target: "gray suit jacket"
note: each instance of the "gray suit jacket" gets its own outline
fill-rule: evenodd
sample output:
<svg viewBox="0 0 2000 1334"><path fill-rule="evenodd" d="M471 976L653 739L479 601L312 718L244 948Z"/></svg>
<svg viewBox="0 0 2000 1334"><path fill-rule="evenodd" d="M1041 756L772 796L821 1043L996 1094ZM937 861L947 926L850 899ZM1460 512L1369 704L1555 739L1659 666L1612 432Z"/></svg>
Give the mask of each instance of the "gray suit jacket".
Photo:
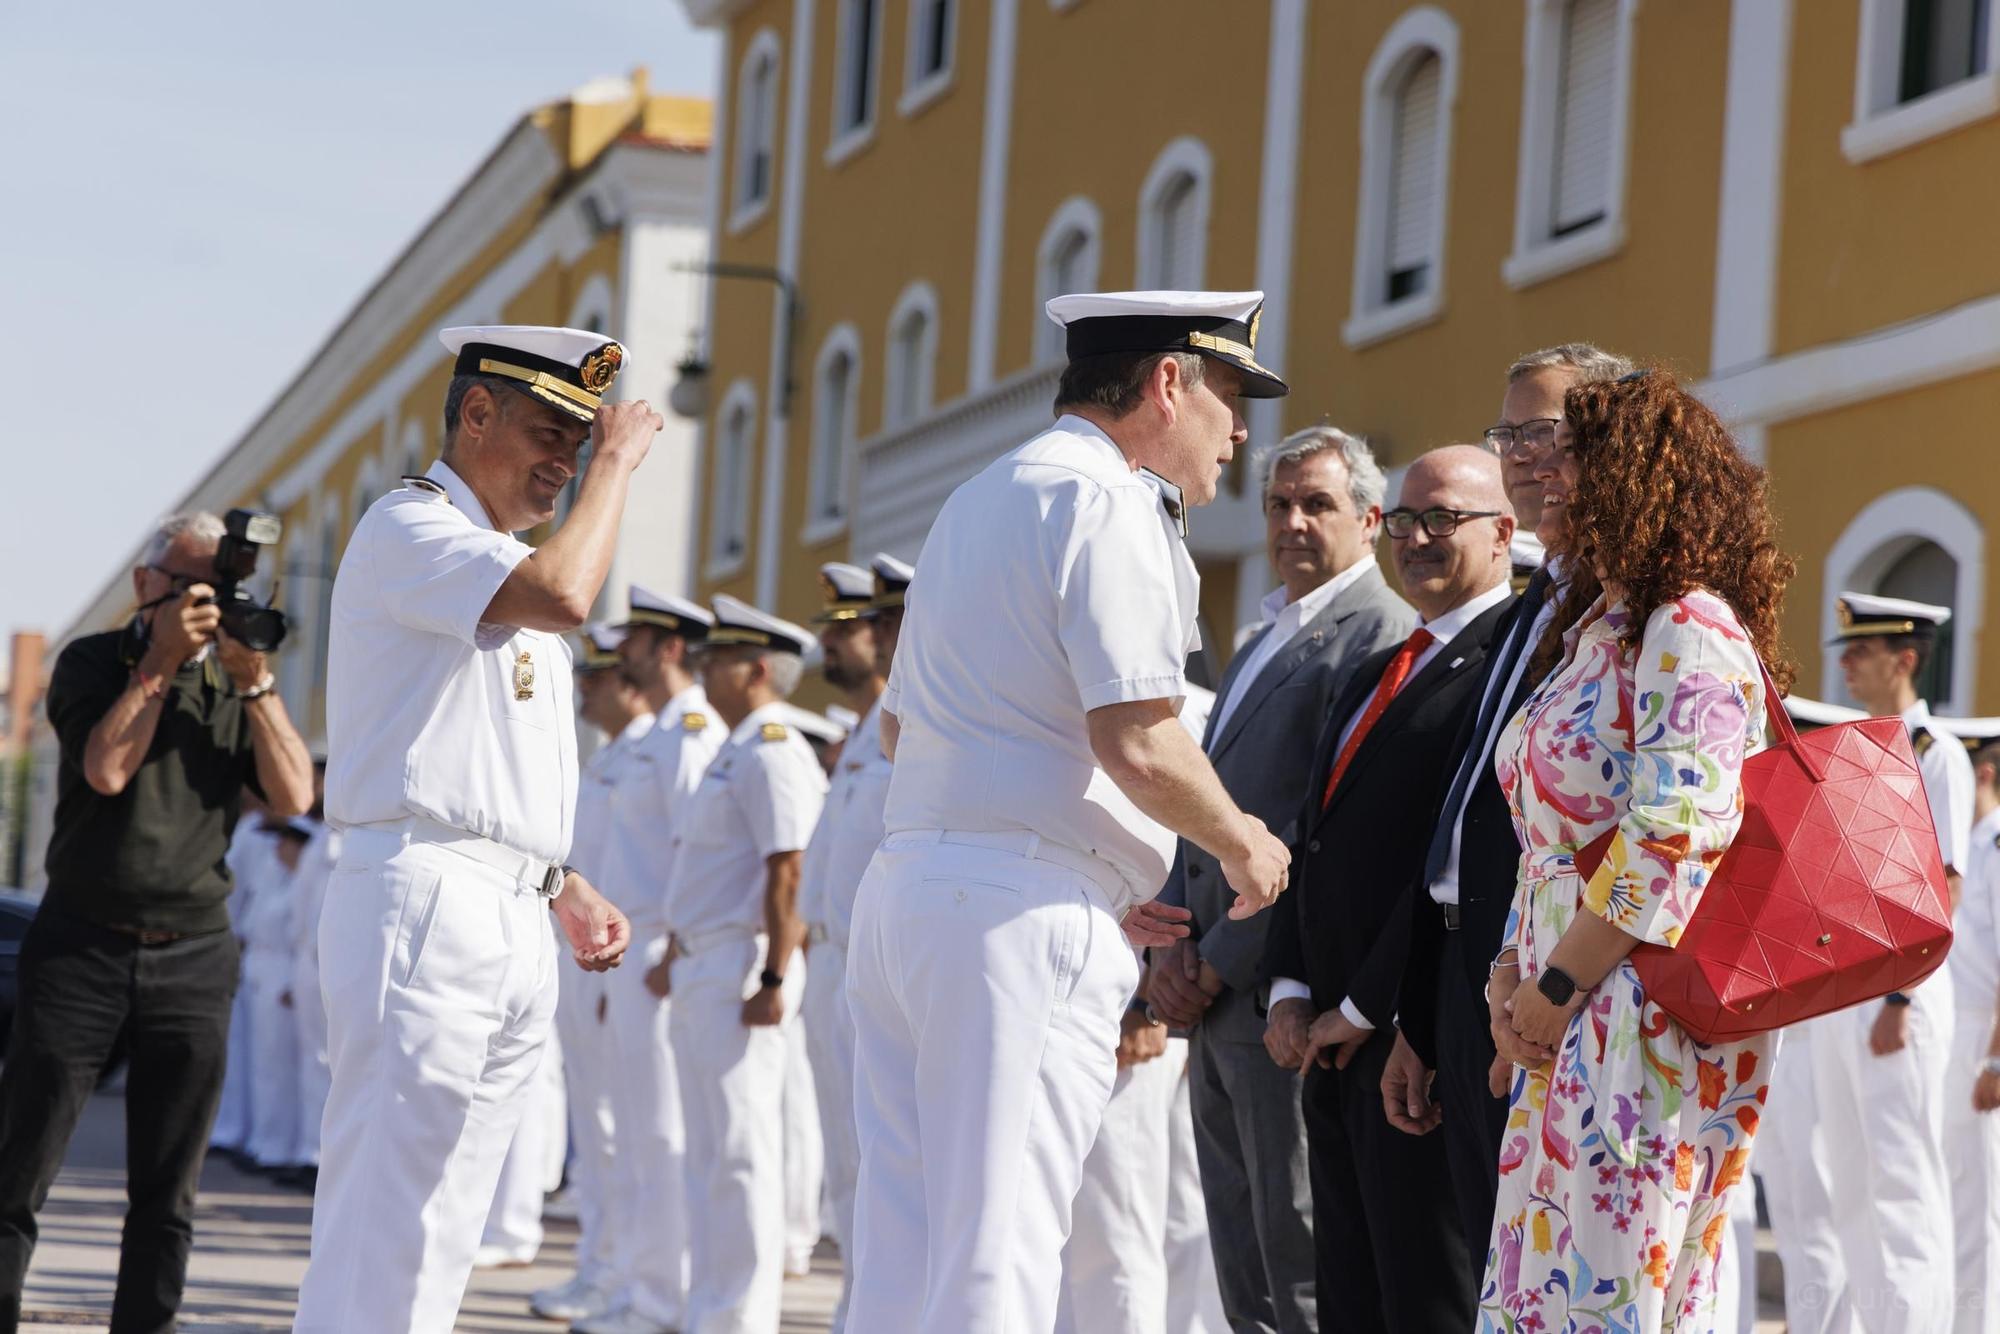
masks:
<svg viewBox="0 0 2000 1334"><path fill-rule="evenodd" d="M1370 569L1317 614L1268 662L1218 732L1213 717L1203 744L1231 798L1288 843L1293 842L1317 742L1329 712L1357 664L1377 651L1404 641L1416 624L1416 613L1388 587L1377 567ZM1235 922L1226 916L1234 897L1214 857L1184 839L1160 900L1190 908L1201 954L1225 980L1227 988L1204 1018L1213 1036L1261 1041L1260 993L1268 980L1263 965L1270 912ZM1218 689L1218 701L1227 700L1255 638L1235 656Z"/></svg>

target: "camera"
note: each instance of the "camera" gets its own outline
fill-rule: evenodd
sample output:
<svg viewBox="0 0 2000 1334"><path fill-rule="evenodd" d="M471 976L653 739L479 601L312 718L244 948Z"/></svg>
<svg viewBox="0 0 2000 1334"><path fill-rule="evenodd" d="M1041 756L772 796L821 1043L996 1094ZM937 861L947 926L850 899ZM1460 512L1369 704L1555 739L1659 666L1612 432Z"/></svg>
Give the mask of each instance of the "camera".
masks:
<svg viewBox="0 0 2000 1334"><path fill-rule="evenodd" d="M221 626L232 638L259 652L275 649L284 639L288 628L285 614L274 606L260 604L240 585L254 574L260 548L277 543L282 533L282 523L275 515L247 509L231 509L224 517L225 534L219 541L214 564L215 603L221 607Z"/></svg>

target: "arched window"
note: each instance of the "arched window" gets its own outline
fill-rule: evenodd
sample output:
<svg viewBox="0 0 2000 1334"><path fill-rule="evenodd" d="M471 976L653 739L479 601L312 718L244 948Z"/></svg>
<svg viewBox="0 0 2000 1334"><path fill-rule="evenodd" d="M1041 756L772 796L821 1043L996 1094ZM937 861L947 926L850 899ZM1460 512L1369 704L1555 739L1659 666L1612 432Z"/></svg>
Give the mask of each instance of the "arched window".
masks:
<svg viewBox="0 0 2000 1334"><path fill-rule="evenodd" d="M429 452L426 431L421 421L412 420L405 425L403 435L399 477L421 475L429 465Z"/></svg>
<svg viewBox="0 0 2000 1334"><path fill-rule="evenodd" d="M859 365L859 337L852 325L842 325L829 335L819 355L816 372L809 494L808 532L815 539L830 535L846 519L848 482L856 430Z"/></svg>
<svg viewBox="0 0 2000 1334"><path fill-rule="evenodd" d="M889 322L885 384L884 431L916 421L931 410L937 334L937 309L935 292L928 283L918 282L908 287L897 302Z"/></svg>
<svg viewBox="0 0 2000 1334"><path fill-rule="evenodd" d="M958 7L956 0L911 0L908 35L909 46L904 92L898 107L907 115L935 97L949 83L952 71Z"/></svg>
<svg viewBox="0 0 2000 1334"><path fill-rule="evenodd" d="M1842 132L1842 150L1850 161L1867 161L1990 117L2000 93L2000 29L1993 0L1861 0L1853 120Z"/></svg>
<svg viewBox="0 0 2000 1334"><path fill-rule="evenodd" d="M875 121L881 30L881 0L840 0L838 26L836 30L833 133L828 155L837 161L869 138Z"/></svg>
<svg viewBox="0 0 2000 1334"><path fill-rule="evenodd" d="M1137 286L1143 290L1198 290L1204 286L1212 168L1209 150L1198 139L1186 138L1171 143L1156 159L1140 195Z"/></svg>
<svg viewBox="0 0 2000 1334"><path fill-rule="evenodd" d="M733 385L716 416L711 439L713 462L709 551L708 558L711 571L730 571L742 565L748 551L751 466L756 424L756 397L753 385L746 378Z"/></svg>
<svg viewBox="0 0 2000 1334"><path fill-rule="evenodd" d="M1509 284L1522 286L1604 256L1622 245L1635 0L1529 0L1522 85L1522 125L1518 164L1514 251L1502 271Z"/></svg>
<svg viewBox="0 0 2000 1334"><path fill-rule="evenodd" d="M1403 14L1370 61L1364 89L1363 130L1352 313L1342 333L1351 347L1361 345L1428 321L1442 309L1444 232L1450 172L1451 122L1457 87L1458 35L1456 24L1438 8L1423 6Z"/></svg>
<svg viewBox="0 0 2000 1334"><path fill-rule="evenodd" d="M746 226L765 211L773 192L781 46L775 31L764 29L754 38L739 69L736 116L737 120L734 164L733 229Z"/></svg>
<svg viewBox="0 0 2000 1334"><path fill-rule="evenodd" d="M1065 331L1046 316L1045 305L1054 296L1097 290L1101 224L1097 208L1090 200L1078 195L1059 207L1045 230L1038 249L1036 304L1033 313L1034 351L1037 362L1062 362L1065 358Z"/></svg>
<svg viewBox="0 0 2000 1334"><path fill-rule="evenodd" d="M1832 638L1835 624L1832 600L1843 590L1880 594L1950 607L1954 614L1944 629L1918 688L1943 713L1965 715L1974 712L1978 642L1984 603L1984 535L1978 519L1957 500L1929 487L1908 487L1880 496L1855 516L1827 554L1824 579L1823 640ZM1822 660L1822 697L1848 703L1836 651L1827 651Z"/></svg>

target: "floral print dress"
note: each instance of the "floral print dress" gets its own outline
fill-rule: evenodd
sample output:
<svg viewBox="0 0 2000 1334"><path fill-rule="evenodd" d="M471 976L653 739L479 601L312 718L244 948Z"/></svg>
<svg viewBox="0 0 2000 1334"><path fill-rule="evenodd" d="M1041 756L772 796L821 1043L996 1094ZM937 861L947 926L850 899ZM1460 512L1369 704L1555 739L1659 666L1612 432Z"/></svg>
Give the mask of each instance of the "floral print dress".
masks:
<svg viewBox="0 0 2000 1334"><path fill-rule="evenodd" d="M1715 1321L1715 1283L1728 1209L1740 1190L1769 1082L1773 1037L1715 1046L1696 1042L1647 999L1629 958L1593 989L1566 1031L1552 1067L1516 1072L1501 1153L1499 1198L1480 1296L1481 1331L1709 1331ZM1524 981L1540 969L1578 911L1593 911L1645 943L1673 946L1742 821L1742 760L1763 743L1766 691L1750 636L1724 601L1698 589L1651 614L1636 652L1618 645L1629 618L1621 604L1602 600L1567 634L1564 664L1532 695L1498 741L1495 763L1525 852L1506 939L1518 946ZM1587 882L1573 865L1578 850L1615 828L1609 854Z"/></svg>

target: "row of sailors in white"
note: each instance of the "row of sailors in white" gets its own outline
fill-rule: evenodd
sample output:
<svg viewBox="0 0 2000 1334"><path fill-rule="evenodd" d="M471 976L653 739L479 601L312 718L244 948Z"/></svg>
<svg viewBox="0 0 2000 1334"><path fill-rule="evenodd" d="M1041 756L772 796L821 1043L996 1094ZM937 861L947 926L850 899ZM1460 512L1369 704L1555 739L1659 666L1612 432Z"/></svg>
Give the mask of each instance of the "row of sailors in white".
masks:
<svg viewBox="0 0 2000 1334"><path fill-rule="evenodd" d="M1995 789L1996 754L1985 754L1978 777L1963 745L1933 719L1916 686L1951 614L1945 607L1848 591L1836 603L1843 674L1848 694L1875 716L1901 716L1910 733L1954 898L1954 941L1945 967L1907 994L1837 1012L1786 1030L1755 1160L1784 1268L1788 1327L1796 1334L2000 1333L2000 1115L2000 1024L2000 935L1996 935L1995 897L2000 894L2000 796Z"/></svg>

